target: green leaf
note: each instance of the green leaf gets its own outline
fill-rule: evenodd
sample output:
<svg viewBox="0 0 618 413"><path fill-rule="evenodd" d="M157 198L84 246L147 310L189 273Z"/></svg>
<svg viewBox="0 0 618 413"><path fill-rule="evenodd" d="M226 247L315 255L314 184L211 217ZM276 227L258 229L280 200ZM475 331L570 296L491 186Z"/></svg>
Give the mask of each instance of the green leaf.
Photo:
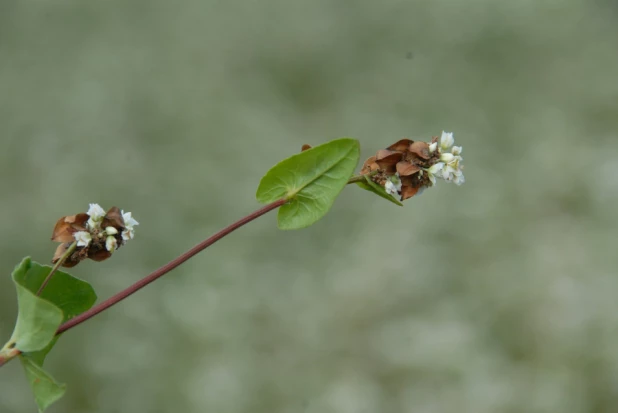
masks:
<svg viewBox="0 0 618 413"><path fill-rule="evenodd" d="M256 194L258 201L264 203L269 203L282 199L290 200L280 208L278 214L278 226L282 229L297 229L306 227L316 222L326 214L333 204L335 199L345 186L356 168L360 154L359 142L354 139L342 138L315 147L292 156L282 161L268 171L261 181Z"/></svg>
<svg viewBox="0 0 618 413"><path fill-rule="evenodd" d="M71 275L62 271L56 271L44 289L40 297L49 301L61 309L64 315L62 321L62 323L90 309L97 299L96 293L90 284ZM43 282L52 269L50 266L44 266L38 263L28 260L26 272L18 276L18 282L30 291L36 293ZM45 357L59 338L55 336L46 347L39 351L26 354L26 356L32 359L36 364L42 365Z"/></svg>
<svg viewBox="0 0 618 413"><path fill-rule="evenodd" d="M26 257L13 271L12 276L17 291L18 307L18 313L16 325L12 336L9 343L15 343L15 347L23 352L30 352L40 350L46 347L53 338L63 319L63 314L62 310L50 302L37 296L20 282L27 274L31 264L30 258Z"/></svg>
<svg viewBox="0 0 618 413"><path fill-rule="evenodd" d="M4 349L15 347L24 353L20 358L35 396L36 402L41 412L64 395L67 386L58 383L41 367L47 354L59 338L55 334L61 323L89 309L96 300L96 295L92 287L86 282L61 271L56 271L40 295L36 295L38 290L51 271L52 267L40 265L27 257L15 268L12 274L18 296L18 316L16 326L10 341Z"/></svg>
<svg viewBox="0 0 618 413"><path fill-rule="evenodd" d="M364 175L365 182L357 182L358 186L368 191L372 192L385 199L400 206L404 206L401 202L391 195L387 193L383 187L374 182L366 175Z"/></svg>
<svg viewBox="0 0 618 413"><path fill-rule="evenodd" d="M51 375L29 358L19 356L20 360L32 389L35 396L36 403L39 409L39 412L42 412L63 396L66 390L66 385L64 384L57 383Z"/></svg>

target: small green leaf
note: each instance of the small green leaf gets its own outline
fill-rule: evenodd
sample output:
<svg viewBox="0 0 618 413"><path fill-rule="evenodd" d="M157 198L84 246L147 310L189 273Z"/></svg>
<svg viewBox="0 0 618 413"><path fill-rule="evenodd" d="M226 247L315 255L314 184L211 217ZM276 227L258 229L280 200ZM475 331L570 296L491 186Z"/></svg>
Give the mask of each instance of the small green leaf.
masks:
<svg viewBox="0 0 618 413"><path fill-rule="evenodd" d="M49 301L62 310L64 315L62 321L62 323L90 309L97 299L96 293L90 284L71 275L62 271L56 271L42 292L40 297ZM17 277L17 281L31 292L36 293L43 282L52 269L50 266L44 266L38 263L28 260L27 265L27 271L19 274ZM59 338L55 336L44 349L26 354L26 356L32 359L36 364L42 365L45 357Z"/></svg>
<svg viewBox="0 0 618 413"><path fill-rule="evenodd" d="M364 175L365 179L365 182L357 182L358 186L368 191L372 192L385 199L400 206L404 206L401 202L391 195L387 193L383 187L374 182L366 175Z"/></svg>
<svg viewBox="0 0 618 413"><path fill-rule="evenodd" d="M66 385L64 384L57 383L52 376L48 374L45 370L30 359L22 356L19 356L20 360L32 389L35 396L36 403L39 409L39 412L42 412L63 396L66 390Z"/></svg>
<svg viewBox="0 0 618 413"><path fill-rule="evenodd" d="M26 257L13 271L12 276L17 291L18 307L18 315L16 325L12 336L9 343L15 343L15 347L23 352L29 352L41 350L47 346L54 336L63 319L63 311L50 302L37 296L27 288L21 284L20 280L25 277L31 264L30 258Z"/></svg>
<svg viewBox="0 0 618 413"><path fill-rule="evenodd" d="M359 143L354 139L342 138L315 147L292 156L282 161L268 171L261 181L256 194L258 201L264 203L269 203L282 199L289 199L287 203L280 207L278 214L278 226L282 229L297 229L309 226L321 218L328 212L337 196L345 186L353 173L360 155Z"/></svg>

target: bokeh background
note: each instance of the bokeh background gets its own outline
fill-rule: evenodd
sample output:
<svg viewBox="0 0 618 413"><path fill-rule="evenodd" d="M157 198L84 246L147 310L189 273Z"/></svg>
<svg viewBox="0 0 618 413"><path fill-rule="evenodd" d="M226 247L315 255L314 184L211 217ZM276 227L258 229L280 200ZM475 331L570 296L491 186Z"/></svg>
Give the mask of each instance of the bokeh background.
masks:
<svg viewBox="0 0 618 413"><path fill-rule="evenodd" d="M140 223L136 239L104 263L84 262L70 272L93 283L101 299L110 296L222 227L259 207L254 196L260 178L271 166L307 143L314 145L345 135L360 139L364 158L402 137L428 139L446 129L464 148L466 184L460 187L443 183L399 208L355 187L346 188L328 215L308 230L279 232L274 212L250 224L120 305L66 334L45 364L59 380L69 383L68 395L48 412L249 412L253 413L490 412L618 412L618 255L616 251L618 182L618 5L613 1L569 0L553 1L394 1L150 1L0 0L0 265L0 337L8 340L15 320L16 299L9 272L26 255L48 263L56 246L48 239L58 217L86 210L89 202L131 210ZM36 411L19 363L9 363L0 370L0 413Z"/></svg>

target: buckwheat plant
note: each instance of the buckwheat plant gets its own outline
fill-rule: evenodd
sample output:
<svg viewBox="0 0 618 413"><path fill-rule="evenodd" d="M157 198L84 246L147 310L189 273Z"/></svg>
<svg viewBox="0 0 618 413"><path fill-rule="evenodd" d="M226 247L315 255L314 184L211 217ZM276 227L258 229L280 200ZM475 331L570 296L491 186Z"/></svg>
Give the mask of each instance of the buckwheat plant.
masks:
<svg viewBox="0 0 618 413"><path fill-rule="evenodd" d="M442 132L441 137L436 136L427 142L402 139L381 150L365 161L358 175L353 174L359 160L360 149L358 141L348 138L338 139L312 148L304 144L301 152L282 161L269 170L259 183L256 196L258 201L266 205L218 232L120 292L96 305L97 295L90 284L58 269L62 267L70 268L86 260L100 262L109 259L135 237L135 228L139 224L132 214L113 206L106 211L96 203L90 204L86 212L61 217L54 226L51 239L59 243L49 266L38 264L26 256L11 274L17 292L18 314L13 334L0 351L0 366L15 358L19 358L32 389L37 406L41 412L64 395L66 386L57 382L43 367L45 358L61 334L116 304L180 265L228 234L270 211L278 208L278 227L285 230L298 229L312 225L326 214L339 194L347 184L353 183L397 205L433 186L440 180L460 185L464 184L462 146L454 146L453 133Z"/></svg>

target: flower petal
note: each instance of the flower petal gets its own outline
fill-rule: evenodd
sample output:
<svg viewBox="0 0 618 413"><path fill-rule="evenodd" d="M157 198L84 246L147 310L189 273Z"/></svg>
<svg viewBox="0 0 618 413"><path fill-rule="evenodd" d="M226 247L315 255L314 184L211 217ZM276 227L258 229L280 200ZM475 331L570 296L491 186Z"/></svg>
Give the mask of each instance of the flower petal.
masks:
<svg viewBox="0 0 618 413"><path fill-rule="evenodd" d="M438 162L430 167L427 171L428 173L432 174L436 174L444 168L445 164L442 162Z"/></svg>
<svg viewBox="0 0 618 413"><path fill-rule="evenodd" d="M132 213L130 212L126 212L122 211L122 216L126 227L129 228L133 228L133 226L138 225L139 225L139 221L138 223L132 216Z"/></svg>
<svg viewBox="0 0 618 413"><path fill-rule="evenodd" d="M92 240L91 234L89 232L85 231L78 231L73 234L74 239L77 241L77 246L80 247L85 247L89 245Z"/></svg>
<svg viewBox="0 0 618 413"><path fill-rule="evenodd" d="M89 208L87 212L87 213L92 220L96 222L102 220L105 215L105 211L103 209L99 204L93 203L94 204L89 204Z"/></svg>

